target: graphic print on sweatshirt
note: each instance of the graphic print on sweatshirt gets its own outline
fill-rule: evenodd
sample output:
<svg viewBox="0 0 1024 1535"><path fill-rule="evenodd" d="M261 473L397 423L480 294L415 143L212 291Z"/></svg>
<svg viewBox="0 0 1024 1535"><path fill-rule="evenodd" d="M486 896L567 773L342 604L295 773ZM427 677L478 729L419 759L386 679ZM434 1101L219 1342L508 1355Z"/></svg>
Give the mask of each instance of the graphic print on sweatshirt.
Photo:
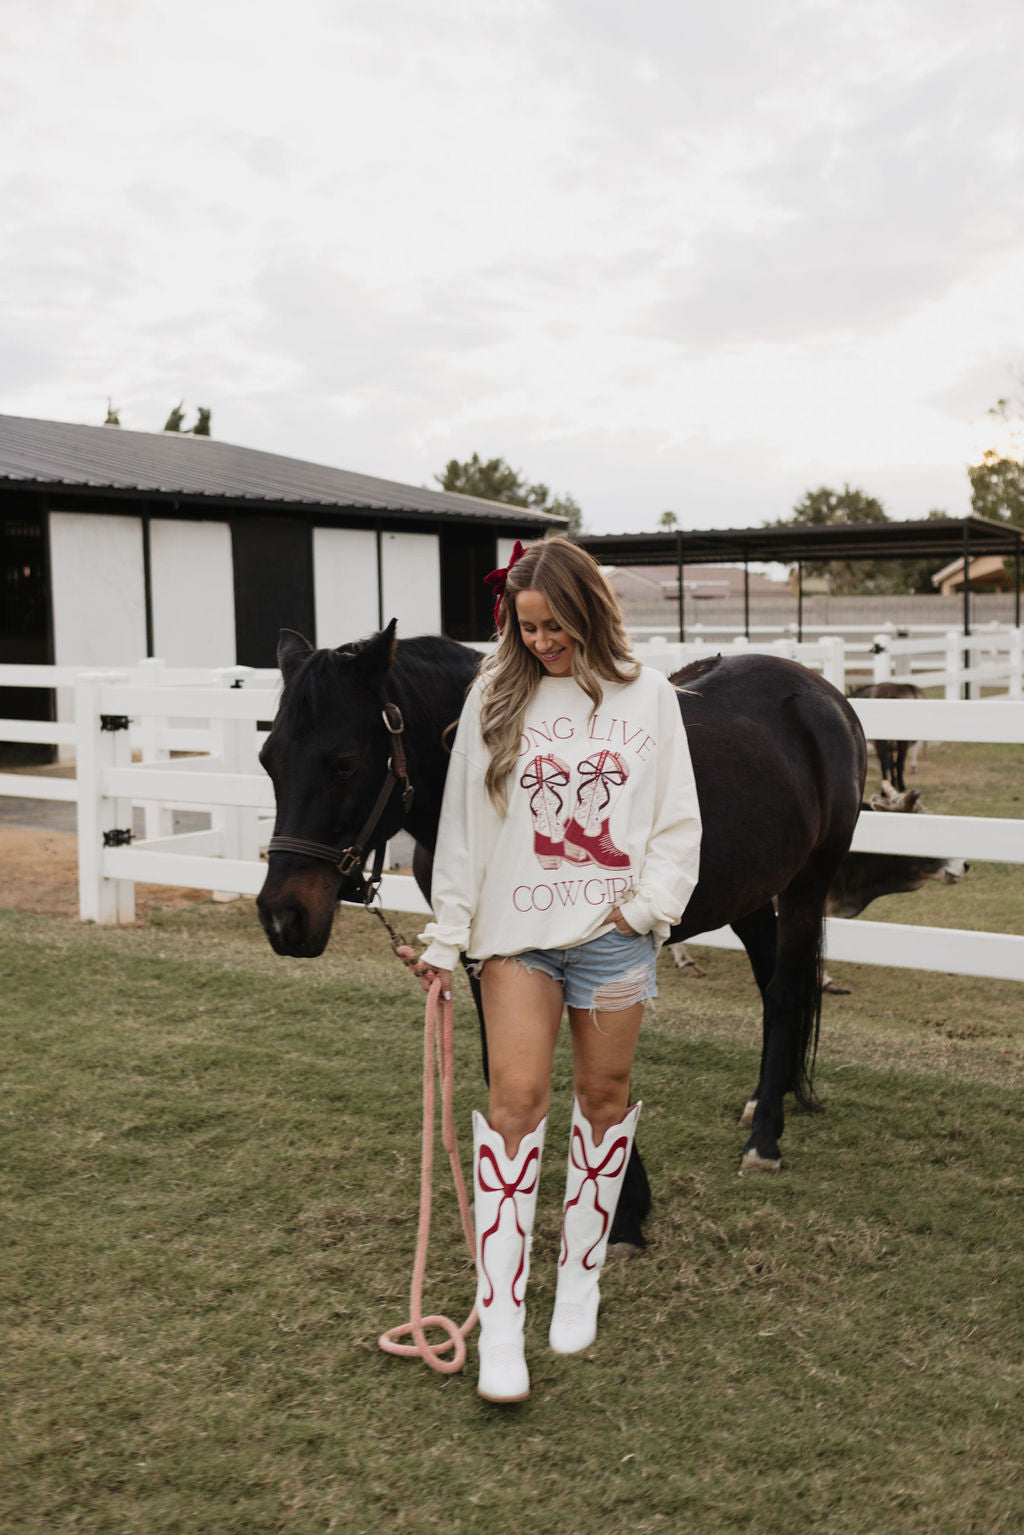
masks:
<svg viewBox="0 0 1024 1535"><path fill-rule="evenodd" d="M579 762L573 775L565 762L553 754L538 754L529 760L518 782L527 791L533 827L534 854L544 869L556 869L563 860L574 865L596 865L602 869L621 871L630 869L630 858L616 846L608 829L612 808L630 774L623 756L603 748Z"/></svg>

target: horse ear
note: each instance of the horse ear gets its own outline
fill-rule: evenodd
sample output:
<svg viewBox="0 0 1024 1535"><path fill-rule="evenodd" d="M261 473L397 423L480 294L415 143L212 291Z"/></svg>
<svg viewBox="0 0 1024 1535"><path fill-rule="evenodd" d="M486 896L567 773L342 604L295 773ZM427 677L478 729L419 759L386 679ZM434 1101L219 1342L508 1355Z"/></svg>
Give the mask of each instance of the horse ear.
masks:
<svg viewBox="0 0 1024 1535"><path fill-rule="evenodd" d="M397 619L392 619L385 629L360 645L353 653L361 676L371 687L383 684L394 662L397 641L396 636Z"/></svg>
<svg viewBox="0 0 1024 1535"><path fill-rule="evenodd" d="M283 628L280 632L277 653L278 664L286 682L291 678L305 659L313 652L314 647L298 632Z"/></svg>

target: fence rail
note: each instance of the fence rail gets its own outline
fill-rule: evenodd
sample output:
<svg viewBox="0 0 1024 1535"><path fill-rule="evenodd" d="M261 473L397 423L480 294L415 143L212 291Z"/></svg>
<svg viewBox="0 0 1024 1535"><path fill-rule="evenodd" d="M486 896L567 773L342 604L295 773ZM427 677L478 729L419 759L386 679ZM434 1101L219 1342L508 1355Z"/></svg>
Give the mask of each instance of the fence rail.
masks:
<svg viewBox="0 0 1024 1535"><path fill-rule="evenodd" d="M107 923L133 921L135 884L141 882L255 896L266 874L261 857L272 827L274 799L271 783L257 763L263 723L274 716L279 691L278 674L237 668L204 673L178 671L150 663L123 673L100 673L64 668L0 668L0 686L68 685L73 671L76 723L13 722L27 732L20 739L75 743L77 778L0 773L0 795L46 798L77 804L80 910L82 918ZM1024 981L1024 937L835 919L827 926L830 958ZM859 820L852 845L858 851L1024 863L1024 819L869 815ZM870 739L907 736L907 707L912 708L916 739L1024 744L1024 700L1008 696L977 701L864 699L853 704ZM791 654L827 673L842 660L843 641L827 638L812 645L774 642L764 649ZM427 906L410 876L388 873L383 880L382 901L391 910L427 914ZM681 651L708 655L726 647L652 643L643 659L657 665ZM171 813L181 807L204 811L211 825L199 830L172 832ZM692 939L698 945L741 947L729 929ZM133 838L135 810L142 806L146 835ZM729 649L754 650L743 640Z"/></svg>

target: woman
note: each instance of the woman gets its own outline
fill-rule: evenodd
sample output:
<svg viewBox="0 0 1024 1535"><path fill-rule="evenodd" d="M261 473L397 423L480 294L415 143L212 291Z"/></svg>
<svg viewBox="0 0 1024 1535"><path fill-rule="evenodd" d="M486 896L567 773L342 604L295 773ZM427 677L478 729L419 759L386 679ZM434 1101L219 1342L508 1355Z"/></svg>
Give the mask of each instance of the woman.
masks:
<svg viewBox="0 0 1024 1535"><path fill-rule="evenodd" d="M499 644L470 689L452 749L434 863L431 922L421 937L430 944L419 961L450 989L451 969L464 950L480 976L490 1071L488 1117L474 1113L474 1171L481 1396L496 1402L516 1402L530 1394L523 1335L525 1293L555 1044L564 1007L568 1009L574 1056L574 1101L556 1299L549 1340L556 1353L578 1352L596 1337L600 1272L641 1106L629 1106L630 1077L645 1001L656 994L655 952L687 904L699 874L700 819L690 757L674 689L662 675L639 665L631 653L616 600L595 559L567 539L553 536L524 551L518 542L508 568L486 578L495 590Z"/></svg>

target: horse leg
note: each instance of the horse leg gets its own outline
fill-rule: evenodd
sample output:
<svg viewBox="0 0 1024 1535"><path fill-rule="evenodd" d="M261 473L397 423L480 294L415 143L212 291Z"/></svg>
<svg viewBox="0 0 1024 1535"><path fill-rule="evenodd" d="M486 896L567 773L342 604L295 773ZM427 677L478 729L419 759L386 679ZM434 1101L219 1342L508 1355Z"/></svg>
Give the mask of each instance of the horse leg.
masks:
<svg viewBox="0 0 1024 1535"><path fill-rule="evenodd" d="M768 902L761 909L730 925L744 945L762 1001L762 1048L758 1082L741 1115L740 1124L748 1129L752 1126L755 1108L762 1092L768 1036L765 1003L766 992L774 974L776 965L777 921L774 903Z"/></svg>
<svg viewBox="0 0 1024 1535"><path fill-rule="evenodd" d="M478 1016L481 1051L482 1070L485 1084L489 1085L489 1061L487 1039L480 982L475 970L463 955L462 961L469 984Z"/></svg>
<svg viewBox="0 0 1024 1535"><path fill-rule="evenodd" d="M828 879L806 874L779 897L776 968L765 994L764 1037L761 1083L750 1136L743 1152L740 1172L779 1172L782 1165L779 1141L784 1129L783 1099L787 1091L793 1091L799 1104L808 1108L817 1107L811 1086L811 1073L817 1042L821 1005L823 918Z"/></svg>
<svg viewBox="0 0 1024 1535"><path fill-rule="evenodd" d="M645 1167L634 1139L609 1239L609 1251L617 1247L621 1256L627 1255L626 1249L641 1250L647 1245L643 1230L643 1223L649 1215L652 1202L651 1190Z"/></svg>
<svg viewBox="0 0 1024 1535"><path fill-rule="evenodd" d="M900 794L906 790L905 778L905 768L909 744L906 740L893 743L895 749L894 756L894 764L895 788Z"/></svg>

